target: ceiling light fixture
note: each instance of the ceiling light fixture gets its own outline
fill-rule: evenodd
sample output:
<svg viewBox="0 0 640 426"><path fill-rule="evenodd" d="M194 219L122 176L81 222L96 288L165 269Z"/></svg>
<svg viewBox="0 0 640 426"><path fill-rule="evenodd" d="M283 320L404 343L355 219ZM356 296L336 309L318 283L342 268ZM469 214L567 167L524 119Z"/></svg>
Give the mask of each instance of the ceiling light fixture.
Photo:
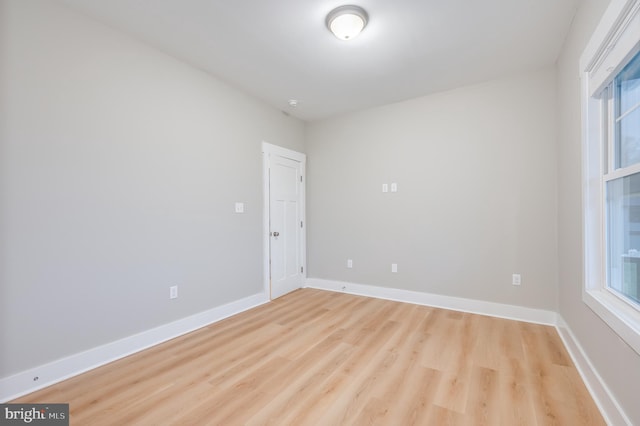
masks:
<svg viewBox="0 0 640 426"><path fill-rule="evenodd" d="M342 40L349 40L356 37L366 26L368 21L368 14L364 9L358 6L350 5L346 5L335 8L327 15L326 24L330 31L338 38Z"/></svg>

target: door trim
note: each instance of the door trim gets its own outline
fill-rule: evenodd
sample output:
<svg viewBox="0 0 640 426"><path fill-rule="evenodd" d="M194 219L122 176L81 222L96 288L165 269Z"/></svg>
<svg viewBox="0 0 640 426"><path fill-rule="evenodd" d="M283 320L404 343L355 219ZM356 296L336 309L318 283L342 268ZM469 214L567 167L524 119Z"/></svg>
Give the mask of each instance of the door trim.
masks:
<svg viewBox="0 0 640 426"><path fill-rule="evenodd" d="M302 275L304 284L307 277L306 250L306 230L307 226L306 215L306 155L302 153L268 143L263 140L262 145L263 181L263 283L263 289L265 294L271 301L270 268L270 237L269 232L270 216L269 193L270 189L269 182L269 158L272 154L291 159L300 162L301 166L301 174L303 178L301 189L301 219L303 223L300 242L301 260L303 271Z"/></svg>

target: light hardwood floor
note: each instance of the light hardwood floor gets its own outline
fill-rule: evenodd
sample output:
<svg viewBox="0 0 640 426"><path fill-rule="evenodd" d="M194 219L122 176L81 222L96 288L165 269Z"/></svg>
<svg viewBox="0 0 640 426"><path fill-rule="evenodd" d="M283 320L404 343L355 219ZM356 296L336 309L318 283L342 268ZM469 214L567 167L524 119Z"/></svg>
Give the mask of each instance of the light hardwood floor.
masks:
<svg viewBox="0 0 640 426"><path fill-rule="evenodd" d="M368 424L401 425L600 425L605 423L553 327L305 288L254 309L60 383L24 397L14 402L70 402L71 425L237 425L347 425Z"/></svg>

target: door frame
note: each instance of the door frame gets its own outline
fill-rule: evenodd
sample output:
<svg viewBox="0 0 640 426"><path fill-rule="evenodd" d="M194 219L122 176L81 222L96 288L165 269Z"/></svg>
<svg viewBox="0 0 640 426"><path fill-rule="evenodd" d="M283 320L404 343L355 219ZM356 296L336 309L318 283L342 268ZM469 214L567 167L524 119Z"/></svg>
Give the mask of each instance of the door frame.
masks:
<svg viewBox="0 0 640 426"><path fill-rule="evenodd" d="M306 215L306 155L302 153L268 143L263 140L262 145L263 181L263 290L268 299L272 300L271 294L270 247L270 193L269 170L269 159L272 154L300 162L302 179L301 186L301 201L300 205L301 211L301 219L303 223L300 241L300 253L303 270L302 274L303 286L305 285L307 276L306 253L306 230L307 226Z"/></svg>

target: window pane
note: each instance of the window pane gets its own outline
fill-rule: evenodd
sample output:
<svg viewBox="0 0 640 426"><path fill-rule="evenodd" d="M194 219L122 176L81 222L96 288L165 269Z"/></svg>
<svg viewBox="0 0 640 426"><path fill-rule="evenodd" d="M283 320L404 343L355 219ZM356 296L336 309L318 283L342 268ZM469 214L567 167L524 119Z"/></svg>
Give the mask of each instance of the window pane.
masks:
<svg viewBox="0 0 640 426"><path fill-rule="evenodd" d="M607 182L607 264L608 286L632 301L640 302L640 173Z"/></svg>
<svg viewBox="0 0 640 426"><path fill-rule="evenodd" d="M638 163L640 163L640 108L636 108L620 119L617 125L617 134L620 147L621 161L620 167L624 167Z"/></svg>
<svg viewBox="0 0 640 426"><path fill-rule="evenodd" d="M633 107L640 103L640 52L631 61L617 76L616 81L618 87L620 91L620 115L623 115Z"/></svg>
<svg viewBox="0 0 640 426"><path fill-rule="evenodd" d="M640 162L640 116L638 112L640 109L640 52L631 61L618 75L615 80L615 87L616 153L616 168L626 167Z"/></svg>

